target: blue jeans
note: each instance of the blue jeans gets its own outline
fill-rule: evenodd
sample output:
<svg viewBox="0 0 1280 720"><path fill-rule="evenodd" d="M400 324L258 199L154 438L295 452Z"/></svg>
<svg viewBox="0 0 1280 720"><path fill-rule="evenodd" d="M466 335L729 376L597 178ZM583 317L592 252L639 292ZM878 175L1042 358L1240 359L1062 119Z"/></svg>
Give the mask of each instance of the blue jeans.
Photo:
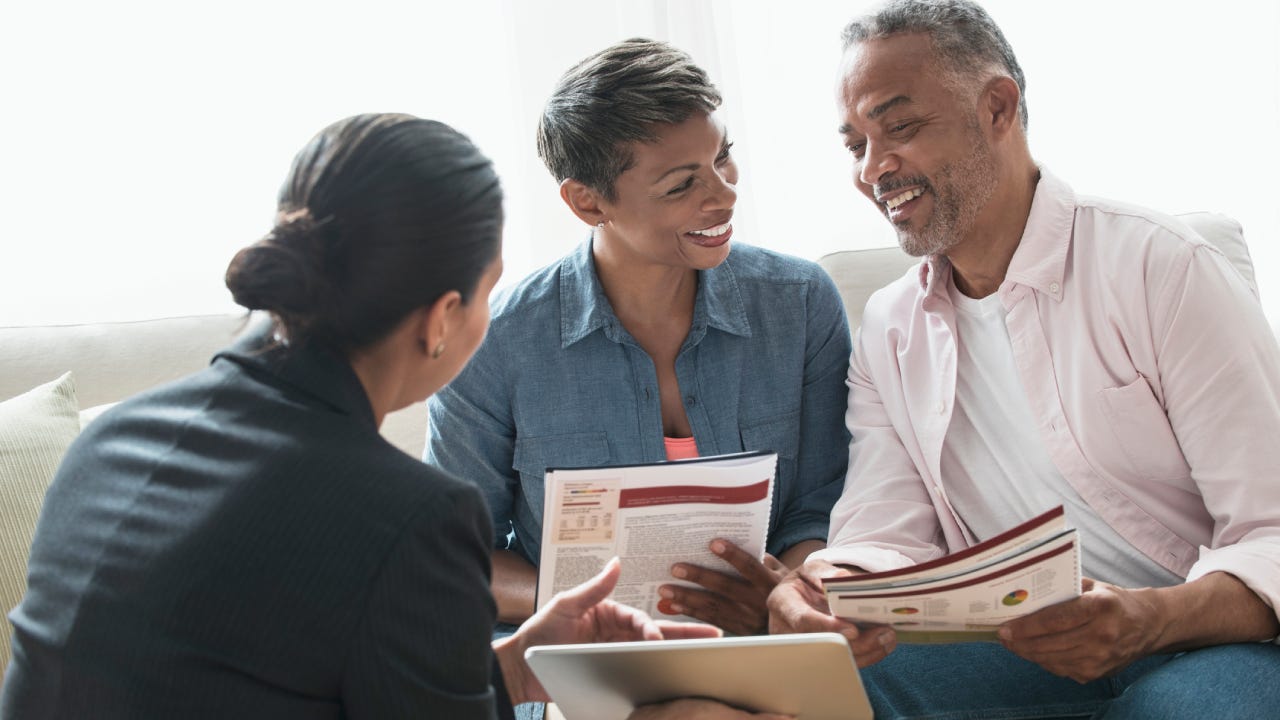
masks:
<svg viewBox="0 0 1280 720"><path fill-rule="evenodd" d="M936 720L1091 718L1099 720L1202 718L1255 718L1280 717L1280 646L1258 643L1225 645L1176 654L1145 657L1112 677L1083 684L1053 675L993 643L964 643L941 645L901 645L884 660L860 671L878 720L917 718Z"/></svg>

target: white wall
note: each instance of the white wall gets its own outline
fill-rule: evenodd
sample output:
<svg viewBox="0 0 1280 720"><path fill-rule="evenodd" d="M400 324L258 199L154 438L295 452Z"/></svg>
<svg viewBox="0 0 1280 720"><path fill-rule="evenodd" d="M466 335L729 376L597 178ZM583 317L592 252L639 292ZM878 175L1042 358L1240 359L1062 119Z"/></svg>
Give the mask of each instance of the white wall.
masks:
<svg viewBox="0 0 1280 720"><path fill-rule="evenodd" d="M578 59L618 39L640 34L667 39L687 49L718 79L727 100L723 111L743 170L736 238L814 258L835 249L893 244L889 227L851 187L849 158L840 146L833 95L840 28L867 3L850 0L794 3L717 0L471 0L467 3L396 0L338 3L269 0L195 4L129 0L100 3L77 0L65 3L7 3L0 8L0 98L0 325L137 318L232 310L220 277L233 253L270 227L276 190L295 151L323 124L358 111L402 111L445 120L467 133L494 158L509 193L505 283L567 251L585 232L561 205L532 145L537 111L559 74ZM1243 222L1257 266L1263 302L1272 318L1280 317L1280 204L1272 197L1280 154L1280 1L1165 2L1080 0L1068 3L989 0L986 5L1011 40L1028 77L1032 145L1037 157L1082 192L1108 195L1172 211L1207 209L1228 213Z"/></svg>

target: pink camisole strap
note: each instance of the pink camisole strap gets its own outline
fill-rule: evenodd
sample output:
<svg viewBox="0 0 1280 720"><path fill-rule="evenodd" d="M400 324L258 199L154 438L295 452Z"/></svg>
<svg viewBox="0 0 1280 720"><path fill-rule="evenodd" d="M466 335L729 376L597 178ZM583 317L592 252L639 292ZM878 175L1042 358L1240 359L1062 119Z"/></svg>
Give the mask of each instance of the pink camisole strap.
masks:
<svg viewBox="0 0 1280 720"><path fill-rule="evenodd" d="M664 443L667 461L697 458L698 454L696 443L694 437L680 438L664 437Z"/></svg>

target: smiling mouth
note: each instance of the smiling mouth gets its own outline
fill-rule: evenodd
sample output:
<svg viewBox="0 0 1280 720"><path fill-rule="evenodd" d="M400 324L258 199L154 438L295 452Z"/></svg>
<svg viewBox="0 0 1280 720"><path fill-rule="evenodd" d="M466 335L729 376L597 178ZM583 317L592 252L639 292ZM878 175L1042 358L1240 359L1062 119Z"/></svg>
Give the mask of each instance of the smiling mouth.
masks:
<svg viewBox="0 0 1280 720"><path fill-rule="evenodd" d="M688 240L697 245L708 248L719 247L727 243L733 232L732 222L725 223L698 230L689 231L684 234Z"/></svg>
<svg viewBox="0 0 1280 720"><path fill-rule="evenodd" d="M881 200L886 209L892 211L903 204L924 194L924 188L917 187Z"/></svg>
<svg viewBox="0 0 1280 720"><path fill-rule="evenodd" d="M728 232L732 227L732 222L727 222L723 224L699 230L689 231L689 234L712 238L718 237Z"/></svg>

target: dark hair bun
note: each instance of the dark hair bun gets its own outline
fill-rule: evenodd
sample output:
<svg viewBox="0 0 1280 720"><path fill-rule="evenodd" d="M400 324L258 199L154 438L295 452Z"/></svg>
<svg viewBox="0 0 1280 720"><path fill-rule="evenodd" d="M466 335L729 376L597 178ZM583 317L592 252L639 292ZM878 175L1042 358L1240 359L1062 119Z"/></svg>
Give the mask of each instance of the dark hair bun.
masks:
<svg viewBox="0 0 1280 720"><path fill-rule="evenodd" d="M288 215L266 236L256 243L239 251L232 260L226 273L225 281L236 303L250 310L264 310L273 313L298 329L312 328L325 313L325 304L330 295L322 260L325 255L324 223L315 221L306 210Z"/></svg>
<svg viewBox="0 0 1280 720"><path fill-rule="evenodd" d="M466 137L444 124L397 113L352 116L324 128L297 155L280 193L278 224L266 237L236 254L224 278L236 302L246 308L271 312L276 336L293 346L316 342L343 351L366 347L382 338L413 310L429 306L447 291L456 290L466 302L501 248L502 192L492 165Z"/></svg>

